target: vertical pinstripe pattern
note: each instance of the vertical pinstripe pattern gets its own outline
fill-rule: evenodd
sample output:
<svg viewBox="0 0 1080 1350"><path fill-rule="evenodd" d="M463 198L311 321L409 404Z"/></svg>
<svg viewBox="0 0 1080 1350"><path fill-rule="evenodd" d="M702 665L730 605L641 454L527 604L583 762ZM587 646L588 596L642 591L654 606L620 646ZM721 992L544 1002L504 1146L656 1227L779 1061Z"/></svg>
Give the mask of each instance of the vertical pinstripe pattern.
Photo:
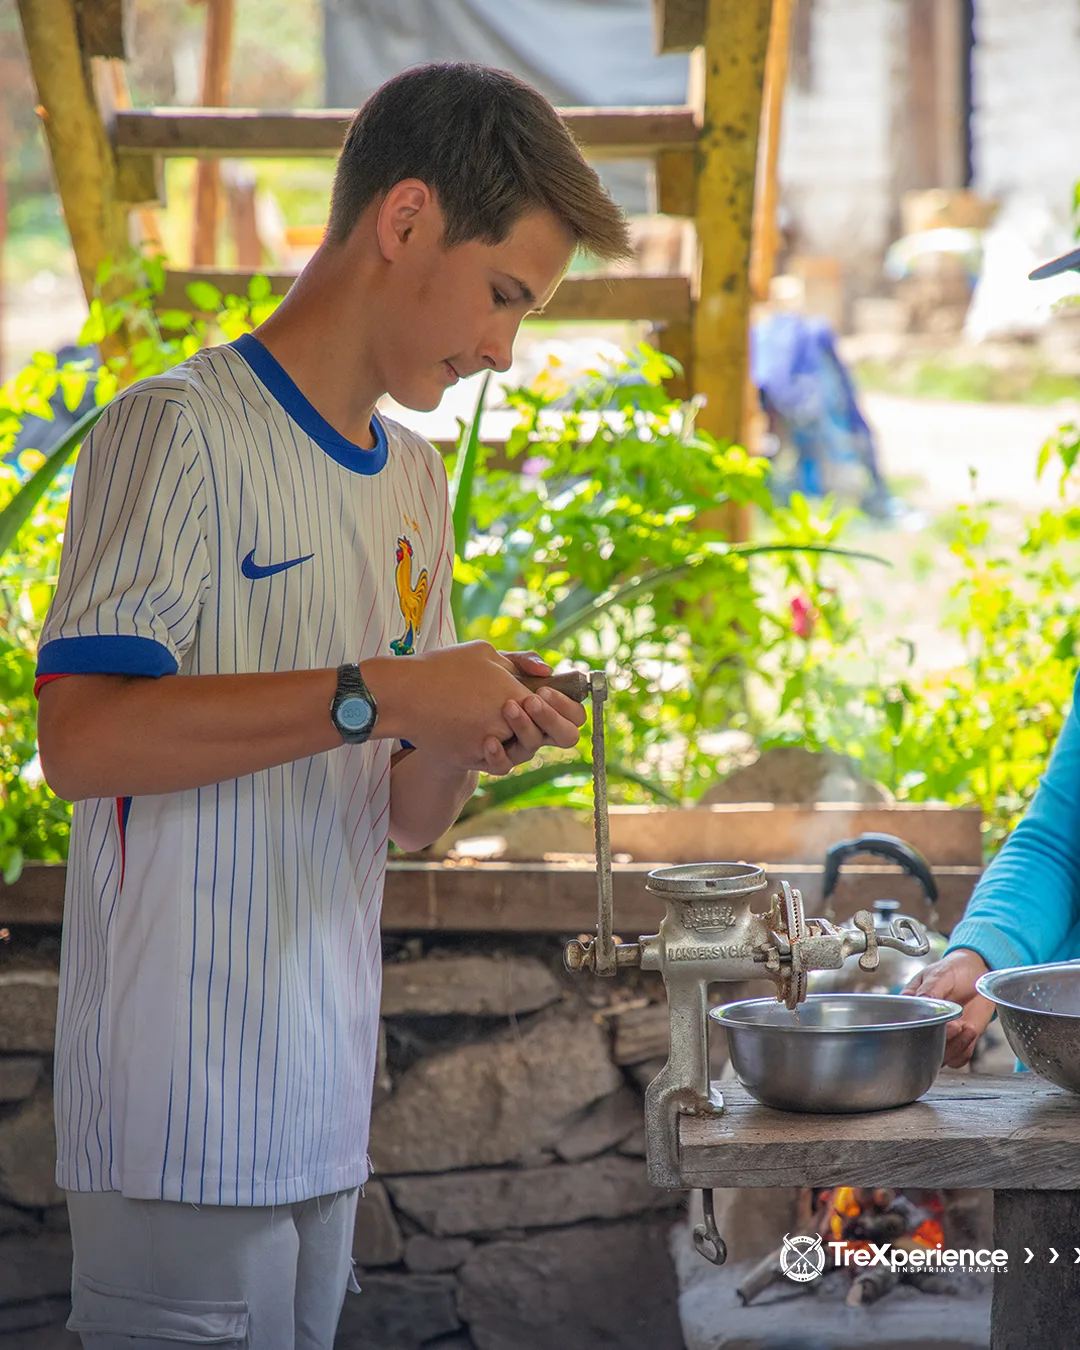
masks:
<svg viewBox="0 0 1080 1350"><path fill-rule="evenodd" d="M130 1197L247 1205L287 1203L364 1182L381 985L379 926L389 811L389 741L338 750L195 791L131 799L122 851L115 801L81 802L75 809L68 879L56 1065L59 1185L72 1190L120 1189ZM328 448L285 409L236 348L203 352L169 375L145 382L116 400L88 440L77 466L57 594L42 635L40 669L195 674L321 668L386 653L404 628L395 583L395 548L403 534L413 544L413 578L426 566L432 582L417 650L454 641L449 605L452 552L445 474L433 448L403 428L386 423L387 460L379 472L359 472L365 452ZM313 556L276 574L249 580L239 566L251 551L258 566Z"/></svg>

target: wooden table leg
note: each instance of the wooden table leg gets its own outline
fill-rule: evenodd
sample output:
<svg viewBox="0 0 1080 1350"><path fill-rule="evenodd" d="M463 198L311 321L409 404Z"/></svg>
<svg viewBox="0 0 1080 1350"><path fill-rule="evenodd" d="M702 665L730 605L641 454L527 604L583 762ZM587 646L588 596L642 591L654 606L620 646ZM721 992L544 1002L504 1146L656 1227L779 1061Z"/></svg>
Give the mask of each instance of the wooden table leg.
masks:
<svg viewBox="0 0 1080 1350"><path fill-rule="evenodd" d="M1080 1342L1080 1266L1076 1249L1080 1244L1080 1191L1031 1190L996 1190L994 1197L994 1245L1009 1252L1008 1272L994 1277L990 1350L1073 1350ZM1060 1254L1051 1265L1051 1247ZM1027 1262L1025 1247L1034 1253L1033 1259Z"/></svg>

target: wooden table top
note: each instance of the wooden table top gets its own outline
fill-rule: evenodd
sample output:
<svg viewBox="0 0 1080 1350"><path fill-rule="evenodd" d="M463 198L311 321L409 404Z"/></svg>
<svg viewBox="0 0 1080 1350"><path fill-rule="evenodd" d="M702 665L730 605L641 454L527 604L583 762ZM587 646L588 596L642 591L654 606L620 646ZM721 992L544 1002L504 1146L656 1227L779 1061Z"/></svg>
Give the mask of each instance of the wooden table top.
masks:
<svg viewBox="0 0 1080 1350"><path fill-rule="evenodd" d="M975 1075L944 1070L930 1091L916 1103L889 1111L851 1115L822 1115L781 1112L758 1104L736 1081L723 1081L726 1112L718 1118L680 1118L681 1171L687 1187L829 1186L958 1187L1037 1190L1080 1189L1080 1097L1058 1088L1029 1072L1003 1076Z"/></svg>

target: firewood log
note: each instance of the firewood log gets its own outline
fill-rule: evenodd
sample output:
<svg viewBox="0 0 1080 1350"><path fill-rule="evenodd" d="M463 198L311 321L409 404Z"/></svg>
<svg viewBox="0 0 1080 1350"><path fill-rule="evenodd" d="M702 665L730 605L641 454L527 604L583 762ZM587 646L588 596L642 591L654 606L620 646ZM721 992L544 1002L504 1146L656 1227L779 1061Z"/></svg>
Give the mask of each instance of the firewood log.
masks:
<svg viewBox="0 0 1080 1350"><path fill-rule="evenodd" d="M884 1296L899 1283L899 1275L888 1268L862 1270L855 1277L845 1299L847 1306L854 1307L875 1302Z"/></svg>

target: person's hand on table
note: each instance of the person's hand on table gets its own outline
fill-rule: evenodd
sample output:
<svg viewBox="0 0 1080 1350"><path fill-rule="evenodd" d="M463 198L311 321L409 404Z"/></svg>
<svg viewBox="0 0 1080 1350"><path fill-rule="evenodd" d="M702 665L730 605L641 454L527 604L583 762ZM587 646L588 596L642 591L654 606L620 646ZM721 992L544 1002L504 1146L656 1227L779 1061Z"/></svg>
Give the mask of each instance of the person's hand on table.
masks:
<svg viewBox="0 0 1080 1350"><path fill-rule="evenodd" d="M972 949L958 948L922 970L905 986L902 993L950 1000L962 1005L963 1015L947 1024L944 1064L958 1069L970 1061L976 1041L985 1030L994 1013L994 1005L976 992L975 981L990 969L981 956Z"/></svg>

